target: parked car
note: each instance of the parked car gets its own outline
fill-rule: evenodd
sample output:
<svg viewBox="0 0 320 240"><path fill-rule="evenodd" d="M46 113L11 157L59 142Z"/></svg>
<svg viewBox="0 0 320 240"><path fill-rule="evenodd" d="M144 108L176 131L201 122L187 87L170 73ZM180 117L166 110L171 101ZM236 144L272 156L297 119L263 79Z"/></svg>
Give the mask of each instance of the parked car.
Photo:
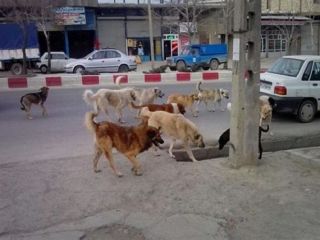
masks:
<svg viewBox="0 0 320 240"><path fill-rule="evenodd" d="M227 44L191 44L193 45L188 45L184 47L180 55L178 56L168 57L166 60L170 70L174 71L175 70L182 71L196 64L206 70L210 69L214 70L218 69L219 65L227 61Z"/></svg>
<svg viewBox="0 0 320 240"><path fill-rule="evenodd" d="M135 56L128 56L120 51L116 49L110 48L104 49L96 50L92 52L83 58L72 62L66 65L65 71L69 73L80 73L85 70L91 72L89 71L100 72L127 72L132 70L136 70L137 66L135 59Z"/></svg>
<svg viewBox="0 0 320 240"><path fill-rule="evenodd" d="M275 100L275 111L284 112L289 112L293 113L297 116L298 120L305 123L313 120L315 115L320 109L320 56L312 56L303 55L299 56L285 56L277 60L267 72L260 74L260 91L261 93L269 96Z"/></svg>
<svg viewBox="0 0 320 240"><path fill-rule="evenodd" d="M51 72L64 72L66 64L67 64L75 60L75 59L70 58L63 52L51 52ZM40 61L41 62L36 63L37 67L40 69L41 73L47 73L48 71L48 53L46 52L41 56Z"/></svg>

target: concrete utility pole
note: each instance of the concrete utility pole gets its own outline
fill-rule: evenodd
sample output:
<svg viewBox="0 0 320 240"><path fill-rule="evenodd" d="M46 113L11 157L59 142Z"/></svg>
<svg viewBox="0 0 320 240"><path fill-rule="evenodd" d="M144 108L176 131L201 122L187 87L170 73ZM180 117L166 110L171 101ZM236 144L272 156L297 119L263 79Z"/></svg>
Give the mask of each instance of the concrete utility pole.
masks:
<svg viewBox="0 0 320 240"><path fill-rule="evenodd" d="M153 33L153 26L152 21L151 4L151 0L148 0L148 9L149 25L149 33L150 45L151 61L151 68L154 69L154 50Z"/></svg>
<svg viewBox="0 0 320 240"><path fill-rule="evenodd" d="M235 9L233 33L233 63L232 86L232 103L231 118L230 141L234 147L230 147L229 156L232 166L237 168L246 165L257 165L258 139L258 127L259 117L258 108L260 68L260 43L261 21L261 0L235 0L234 5Z"/></svg>

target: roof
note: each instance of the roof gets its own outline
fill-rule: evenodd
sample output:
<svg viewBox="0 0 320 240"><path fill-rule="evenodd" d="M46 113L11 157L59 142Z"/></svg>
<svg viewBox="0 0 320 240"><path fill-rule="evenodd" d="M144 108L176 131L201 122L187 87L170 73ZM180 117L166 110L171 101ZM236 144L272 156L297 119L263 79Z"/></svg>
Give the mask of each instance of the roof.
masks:
<svg viewBox="0 0 320 240"><path fill-rule="evenodd" d="M285 58L290 58L302 60L306 60L308 59L312 60L316 60L320 59L320 56L318 55L290 55L286 56L282 56Z"/></svg>

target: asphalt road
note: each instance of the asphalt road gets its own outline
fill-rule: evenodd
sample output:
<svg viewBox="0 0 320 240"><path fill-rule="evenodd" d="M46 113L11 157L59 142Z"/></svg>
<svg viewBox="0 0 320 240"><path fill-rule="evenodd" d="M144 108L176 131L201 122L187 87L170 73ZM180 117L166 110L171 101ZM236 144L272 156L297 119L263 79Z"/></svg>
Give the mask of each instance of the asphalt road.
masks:
<svg viewBox="0 0 320 240"><path fill-rule="evenodd" d="M91 107L86 105L82 99L82 95L84 88L76 89L51 89L46 105L49 116L44 118L41 116L41 112L39 106L33 106L32 112L34 117L34 120L27 120L24 112L20 110L19 98L29 91L20 91L4 92L0 93L0 135L1 139L0 146L1 155L0 164L17 162L21 162L84 156L92 154L92 137L85 128L83 123L85 111L91 111ZM217 139L222 132L229 127L229 111L222 112L218 109L214 112L207 112L202 104L200 107L199 117L195 118L188 112L186 116L197 124L206 140L213 139ZM319 130L320 117L318 115L314 122L306 124L298 123L293 116L287 115L275 115L273 121L272 126L274 137L281 137L285 138L294 135L308 136ZM173 92L179 92L188 93L195 89L195 84L179 84L177 85L160 85L161 89L165 92L166 96L156 102L165 102L168 95ZM132 109L124 111L124 119L128 121L128 125L134 125L138 123L138 120L134 118L136 112ZM204 83L204 87L211 87L231 89L231 82L215 82L213 83ZM110 111L112 119L116 119L113 111ZM103 115L100 115L99 120L105 119ZM223 105L226 106L226 100Z"/></svg>

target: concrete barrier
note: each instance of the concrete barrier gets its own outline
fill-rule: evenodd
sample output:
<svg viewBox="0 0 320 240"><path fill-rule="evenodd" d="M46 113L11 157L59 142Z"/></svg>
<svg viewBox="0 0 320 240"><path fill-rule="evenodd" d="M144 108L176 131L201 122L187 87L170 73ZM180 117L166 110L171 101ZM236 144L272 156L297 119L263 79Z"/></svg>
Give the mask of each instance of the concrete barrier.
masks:
<svg viewBox="0 0 320 240"><path fill-rule="evenodd" d="M157 73L132 73L134 72L126 73L105 74L95 75L63 74L59 75L40 75L33 77L16 77L0 78L0 90L2 91L24 89L38 89L43 86L46 86L54 88L100 86L113 86L117 76L124 76L122 84L142 84L147 83L156 84L165 83L163 84L176 83L195 82L200 80L205 81L230 81L232 76L232 71L205 71L203 72L181 72Z"/></svg>

